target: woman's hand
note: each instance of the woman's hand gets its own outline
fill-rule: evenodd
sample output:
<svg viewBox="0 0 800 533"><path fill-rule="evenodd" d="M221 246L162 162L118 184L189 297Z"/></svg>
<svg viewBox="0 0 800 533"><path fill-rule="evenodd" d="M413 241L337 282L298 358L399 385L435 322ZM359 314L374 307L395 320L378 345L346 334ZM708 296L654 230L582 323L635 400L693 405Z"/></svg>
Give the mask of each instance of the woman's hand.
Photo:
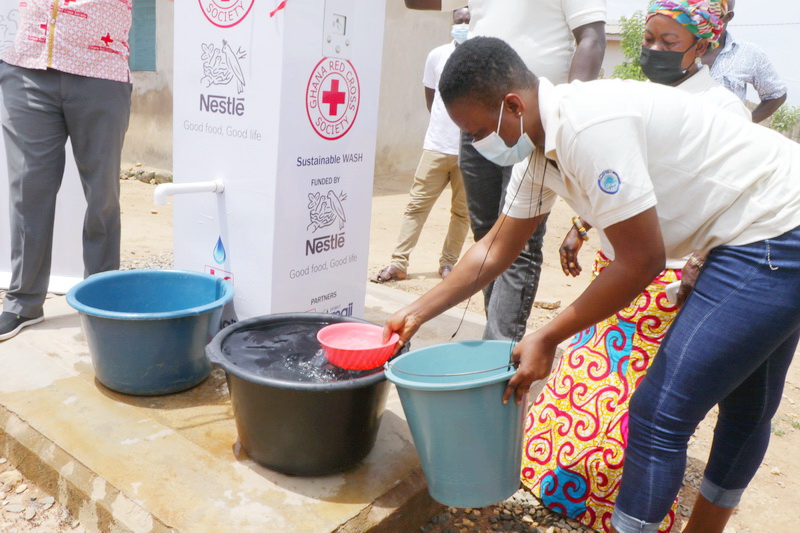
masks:
<svg viewBox="0 0 800 533"><path fill-rule="evenodd" d="M578 253L582 246L583 242L577 229L573 226L565 237L559 250L559 253L562 269L565 275L569 275L576 277L581 274L582 269L578 261Z"/></svg>
<svg viewBox="0 0 800 533"><path fill-rule="evenodd" d="M629 305L663 269L666 261L664 246L656 211L654 207L607 228L605 233L614 249L616 258L609 266L605 268L574 302L565 308L548 323L521 341L512 352L512 362L519 364L517 372L510 380L502 397L505 403L514 395L516 401L520 403L533 381L548 378L559 343L603 320Z"/></svg>
<svg viewBox="0 0 800 533"><path fill-rule="evenodd" d="M407 307L397 311L387 319L384 327L383 336L383 342L387 342L391 334L395 332L399 335L400 339L397 344L393 355L397 353L411 338L418 330L423 322Z"/></svg>
<svg viewBox="0 0 800 533"><path fill-rule="evenodd" d="M506 270L519 255L527 241L547 215L540 215L531 219L516 219L502 214L498 220L486 236L472 246L455 266L448 276L412 303L395 313L386 321L382 339L387 340L395 331L401 337L396 350L403 347L424 323L456 305L481 289Z"/></svg>
<svg viewBox="0 0 800 533"><path fill-rule="evenodd" d="M677 296L677 307L681 307L692 291L700 274L703 265L705 260L704 256L694 252L682 269L682 274L680 287Z"/></svg>
<svg viewBox="0 0 800 533"><path fill-rule="evenodd" d="M557 343L550 343L538 331L525 337L513 348L511 361L518 369L509 382L504 392L502 401L505 405L513 394L516 404L520 404L534 381L544 379L549 376L557 348Z"/></svg>

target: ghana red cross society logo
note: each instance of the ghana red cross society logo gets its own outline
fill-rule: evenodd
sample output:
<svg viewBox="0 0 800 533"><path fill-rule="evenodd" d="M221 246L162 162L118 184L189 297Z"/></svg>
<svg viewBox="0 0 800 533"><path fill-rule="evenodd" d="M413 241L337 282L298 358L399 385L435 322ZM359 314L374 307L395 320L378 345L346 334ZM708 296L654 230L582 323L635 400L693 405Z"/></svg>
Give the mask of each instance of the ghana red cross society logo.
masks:
<svg viewBox="0 0 800 533"><path fill-rule="evenodd" d="M244 19L253 7L255 0L198 0L202 11L208 20L216 26L223 28L228 28L236 25Z"/></svg>
<svg viewBox="0 0 800 533"><path fill-rule="evenodd" d="M360 86L357 74L352 64L346 60L331 58L324 58L315 67L309 79L306 95L306 105L308 117L313 128L318 135L327 140L333 140L341 138L350 130L356 118L360 102Z"/></svg>

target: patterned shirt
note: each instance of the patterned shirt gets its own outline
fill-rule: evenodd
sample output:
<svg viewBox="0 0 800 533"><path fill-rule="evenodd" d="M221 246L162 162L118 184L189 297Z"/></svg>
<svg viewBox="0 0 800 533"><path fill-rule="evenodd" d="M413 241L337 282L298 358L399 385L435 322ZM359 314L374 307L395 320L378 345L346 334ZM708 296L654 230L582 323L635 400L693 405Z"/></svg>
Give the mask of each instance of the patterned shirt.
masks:
<svg viewBox="0 0 800 533"><path fill-rule="evenodd" d="M132 19L132 0L20 0L19 5L20 17L19 28L13 45L6 50L3 59L7 63L21 67L42 70L50 68L67 73L96 78L127 82L130 78L128 63L129 52L128 37Z"/></svg>
<svg viewBox="0 0 800 533"><path fill-rule="evenodd" d="M742 101L746 101L747 84L753 85L758 94L761 101L779 98L787 93L787 87L764 51L754 43L742 41L735 41L731 33L727 32L724 46L711 67L711 74L712 78L734 92Z"/></svg>

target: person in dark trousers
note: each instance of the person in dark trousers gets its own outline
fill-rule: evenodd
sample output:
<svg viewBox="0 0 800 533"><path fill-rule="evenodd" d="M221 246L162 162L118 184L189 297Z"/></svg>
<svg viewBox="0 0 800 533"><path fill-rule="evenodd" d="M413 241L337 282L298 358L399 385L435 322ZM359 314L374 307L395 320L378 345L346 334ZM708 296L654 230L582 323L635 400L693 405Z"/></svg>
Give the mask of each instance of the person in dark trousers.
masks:
<svg viewBox="0 0 800 533"><path fill-rule="evenodd" d="M13 45L8 48L0 65L0 89L2 93L2 106L0 110L9 175L12 277L0 317L0 341L13 337L22 329L43 321L43 306L49 283L56 199L64 172L66 140L70 139L87 203L83 232L83 256L86 276L103 271L118 269L120 261L120 235L119 178L121 151L129 120L131 96L128 37L132 19L132 0L83 0L65 9L55 8L52 0L28 0L20 4L20 25Z"/></svg>

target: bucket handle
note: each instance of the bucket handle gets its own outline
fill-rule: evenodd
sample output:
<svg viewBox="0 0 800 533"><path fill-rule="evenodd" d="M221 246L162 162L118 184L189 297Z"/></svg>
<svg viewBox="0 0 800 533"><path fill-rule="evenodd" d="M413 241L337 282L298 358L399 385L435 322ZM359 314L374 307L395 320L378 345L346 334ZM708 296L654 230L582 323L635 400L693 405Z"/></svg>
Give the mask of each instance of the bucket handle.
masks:
<svg viewBox="0 0 800 533"><path fill-rule="evenodd" d="M472 375L495 371L514 366L511 364L505 364L496 368L458 373L433 374L418 373L402 370L397 367L390 362L386 362L386 366L392 369L393 372L397 372L409 375L424 377L451 377Z"/></svg>

